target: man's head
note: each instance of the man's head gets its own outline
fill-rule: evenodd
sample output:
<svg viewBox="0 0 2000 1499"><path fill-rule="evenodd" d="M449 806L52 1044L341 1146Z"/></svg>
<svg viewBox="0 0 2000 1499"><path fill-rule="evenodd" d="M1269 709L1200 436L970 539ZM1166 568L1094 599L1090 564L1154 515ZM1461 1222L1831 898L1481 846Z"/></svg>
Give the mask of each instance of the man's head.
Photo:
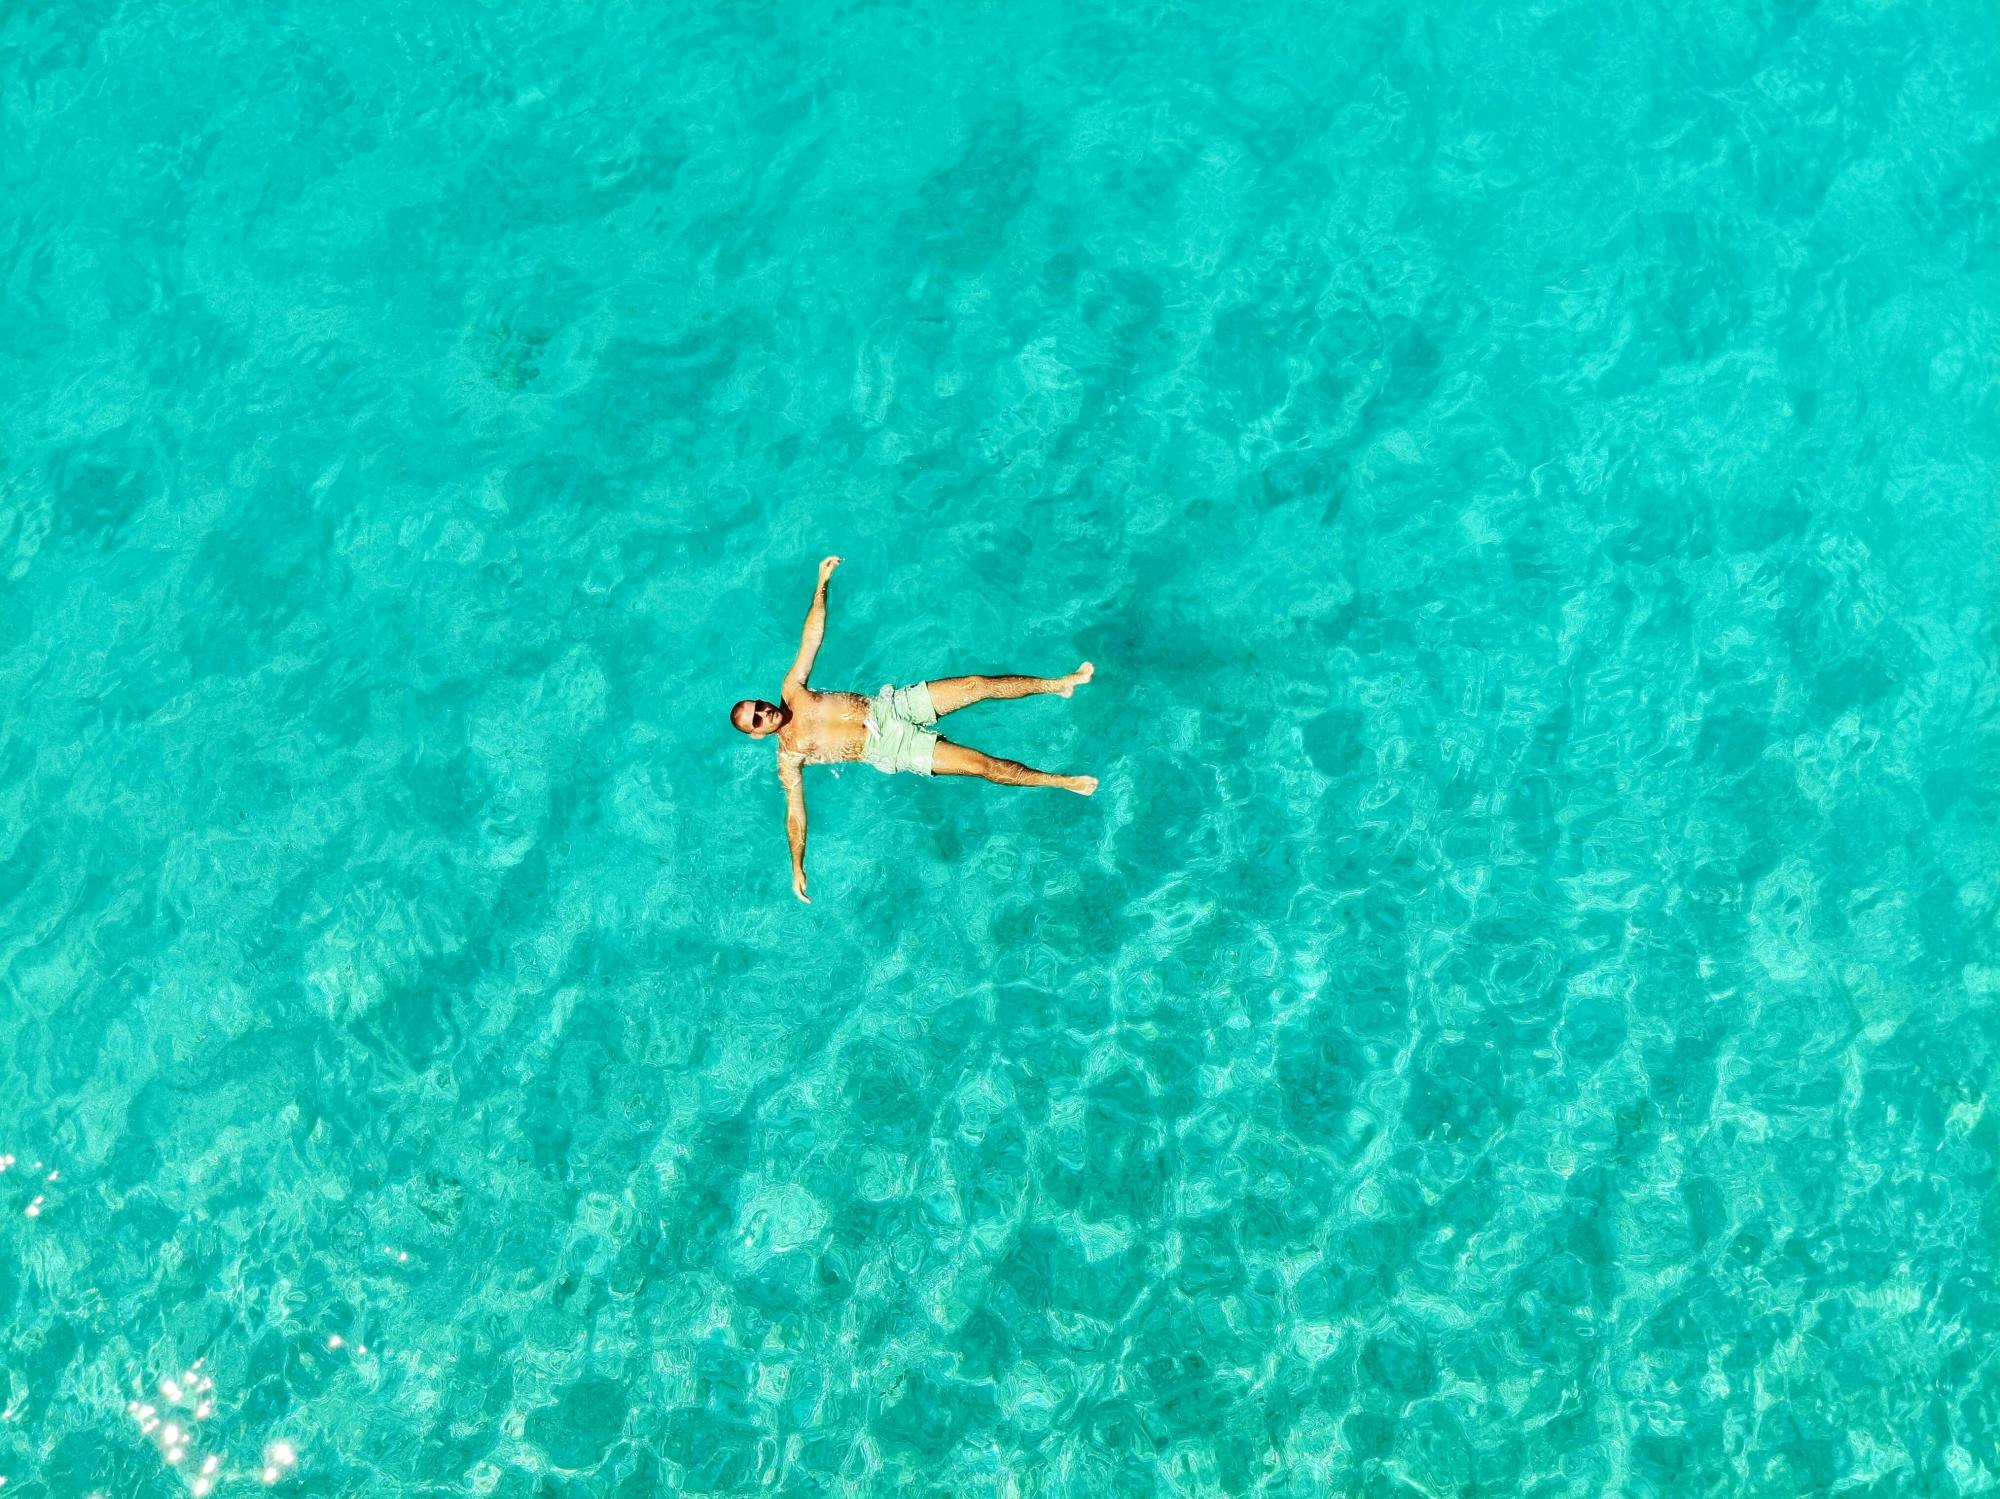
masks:
<svg viewBox="0 0 2000 1499"><path fill-rule="evenodd" d="M738 730L754 738L763 737L778 730L783 725L784 711L776 705L762 700L743 700L735 704L731 711L731 721Z"/></svg>

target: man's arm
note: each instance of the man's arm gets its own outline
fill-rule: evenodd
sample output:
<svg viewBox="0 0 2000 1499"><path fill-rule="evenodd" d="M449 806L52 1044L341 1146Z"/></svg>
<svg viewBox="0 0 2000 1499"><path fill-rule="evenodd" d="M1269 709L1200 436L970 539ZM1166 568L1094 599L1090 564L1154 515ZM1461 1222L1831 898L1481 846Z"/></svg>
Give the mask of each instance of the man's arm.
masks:
<svg viewBox="0 0 2000 1499"><path fill-rule="evenodd" d="M804 627L801 646L795 662L785 677L783 691L788 698L796 689L805 687L825 631L827 587L831 574L845 560L837 556L829 556L820 562L817 588Z"/></svg>
<svg viewBox="0 0 2000 1499"><path fill-rule="evenodd" d="M786 827L791 854L794 892L802 902L811 903L806 891L804 865L807 825L801 764L799 760L781 754L778 761L779 776L785 790L787 800Z"/></svg>

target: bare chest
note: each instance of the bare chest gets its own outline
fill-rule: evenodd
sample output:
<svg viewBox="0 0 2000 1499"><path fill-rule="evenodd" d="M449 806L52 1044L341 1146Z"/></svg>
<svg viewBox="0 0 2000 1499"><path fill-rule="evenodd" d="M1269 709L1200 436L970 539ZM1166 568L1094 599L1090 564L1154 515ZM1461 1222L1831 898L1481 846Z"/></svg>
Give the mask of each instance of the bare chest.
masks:
<svg viewBox="0 0 2000 1499"><path fill-rule="evenodd" d="M858 760L865 745L865 725L868 708L867 700L855 694L831 692L806 694L790 703L794 716L779 735L782 748L812 764Z"/></svg>

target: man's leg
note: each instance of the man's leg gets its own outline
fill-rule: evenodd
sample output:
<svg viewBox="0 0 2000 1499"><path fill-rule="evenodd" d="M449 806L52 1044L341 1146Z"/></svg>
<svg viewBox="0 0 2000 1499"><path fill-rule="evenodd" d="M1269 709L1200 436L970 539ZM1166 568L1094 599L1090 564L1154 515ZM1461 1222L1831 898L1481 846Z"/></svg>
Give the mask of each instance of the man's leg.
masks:
<svg viewBox="0 0 2000 1499"><path fill-rule="evenodd" d="M934 775L954 775L978 777L997 784L1036 787L1056 787L1087 796L1093 794L1098 784L1097 778L1089 776L1066 776L1039 771L1009 760L1002 759L940 738L935 745L932 769Z"/></svg>
<svg viewBox="0 0 2000 1499"><path fill-rule="evenodd" d="M934 710L941 717L978 701L1012 699L1041 694L1071 696L1075 687L1089 681L1094 674L1094 666L1086 661L1075 672L1063 677L1045 678L1014 675L988 676L965 676L934 680L928 683Z"/></svg>

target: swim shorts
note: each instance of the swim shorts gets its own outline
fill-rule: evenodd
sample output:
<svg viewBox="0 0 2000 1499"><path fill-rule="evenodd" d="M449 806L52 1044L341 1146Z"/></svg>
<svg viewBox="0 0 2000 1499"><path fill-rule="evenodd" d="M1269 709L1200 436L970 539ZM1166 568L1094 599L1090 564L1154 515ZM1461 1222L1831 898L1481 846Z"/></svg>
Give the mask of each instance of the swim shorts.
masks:
<svg viewBox="0 0 2000 1499"><path fill-rule="evenodd" d="M883 773L909 771L928 776L933 775L933 761L938 735L931 731L938 719L927 682L902 688L885 685L871 701L866 722L866 738L862 758Z"/></svg>

